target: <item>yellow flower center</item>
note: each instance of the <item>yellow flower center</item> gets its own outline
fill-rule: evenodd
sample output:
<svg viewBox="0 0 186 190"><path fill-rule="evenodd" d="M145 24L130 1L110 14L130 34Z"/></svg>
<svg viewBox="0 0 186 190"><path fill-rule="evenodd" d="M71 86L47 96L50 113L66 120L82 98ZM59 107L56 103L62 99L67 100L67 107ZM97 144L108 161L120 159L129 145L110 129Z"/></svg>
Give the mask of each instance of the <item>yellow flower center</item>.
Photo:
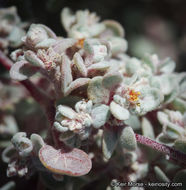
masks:
<svg viewBox="0 0 186 190"><path fill-rule="evenodd" d="M141 93L137 91L137 92L133 90L130 90L129 93L129 97L130 95L129 101L133 102L137 102L139 100L139 96ZM140 106L140 103L136 103L137 106Z"/></svg>
<svg viewBox="0 0 186 190"><path fill-rule="evenodd" d="M81 47L82 49L84 45L85 38L81 38L83 39L79 39L77 43L77 46Z"/></svg>

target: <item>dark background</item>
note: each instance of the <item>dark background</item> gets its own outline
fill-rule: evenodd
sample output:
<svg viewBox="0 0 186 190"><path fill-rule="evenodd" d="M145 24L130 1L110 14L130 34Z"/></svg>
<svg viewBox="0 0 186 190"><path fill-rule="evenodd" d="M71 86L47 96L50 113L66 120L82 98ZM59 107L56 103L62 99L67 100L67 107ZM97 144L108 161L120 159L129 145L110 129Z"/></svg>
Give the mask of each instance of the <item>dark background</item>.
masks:
<svg viewBox="0 0 186 190"><path fill-rule="evenodd" d="M0 0L0 7L7 7L15 5L22 20L32 23L40 23L45 24L54 30L59 35L65 36L66 34L60 22L60 12L63 7L69 7L74 11L81 9L88 9L97 13L101 18L101 20L108 19L112 19L116 20L122 24L125 30L125 37L129 43L129 49L128 51L129 55L134 56L142 57L146 51L154 52L159 54L162 59L168 56L172 57L177 63L177 71L186 71L185 67L186 59L186 0L113 0ZM26 190L36 189L37 179L37 174L28 181L24 179L15 177L17 184L17 189L28 189ZM1 173L0 180L0 186L1 186L10 180L6 178L6 169L7 165L1 163L0 166Z"/></svg>

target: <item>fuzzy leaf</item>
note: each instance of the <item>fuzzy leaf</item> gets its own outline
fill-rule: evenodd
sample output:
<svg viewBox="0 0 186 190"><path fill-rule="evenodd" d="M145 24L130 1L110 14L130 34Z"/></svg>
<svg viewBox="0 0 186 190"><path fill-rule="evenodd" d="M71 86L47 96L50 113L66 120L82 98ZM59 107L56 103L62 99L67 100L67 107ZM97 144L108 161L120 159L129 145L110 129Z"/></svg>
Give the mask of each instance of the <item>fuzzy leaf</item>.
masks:
<svg viewBox="0 0 186 190"><path fill-rule="evenodd" d="M15 48L16 47L20 47L18 46L22 45L23 42L22 42L21 38L25 35L25 31L22 29L16 26L15 26L11 32L8 37L9 43L10 41L10 46Z"/></svg>
<svg viewBox="0 0 186 190"><path fill-rule="evenodd" d="M56 40L51 38L47 39L46 39L38 43L35 47L39 49L42 48L49 48L51 46L55 44Z"/></svg>
<svg viewBox="0 0 186 190"><path fill-rule="evenodd" d="M72 78L71 67L69 58L65 55L63 55L62 58L62 62L60 70L61 70L61 77L62 75L61 83L62 81L61 88L62 92L65 93L68 86L69 86L73 79Z"/></svg>
<svg viewBox="0 0 186 190"><path fill-rule="evenodd" d="M31 50L27 50L24 54L25 59L30 63L36 66L40 66L40 67L44 68L45 66L42 60L38 58L36 54L32 51Z"/></svg>
<svg viewBox="0 0 186 190"><path fill-rule="evenodd" d="M64 116L70 119L74 119L76 116L76 112L71 108L67 106L59 105L57 108L57 113L58 115L58 111L61 116L58 117L62 118L60 117L63 116Z"/></svg>
<svg viewBox="0 0 186 190"><path fill-rule="evenodd" d="M181 127L180 126L169 121L169 118L167 114L163 112L159 111L157 115L157 117L159 121L161 124L166 126L170 129L179 134L185 133L184 132L185 130Z"/></svg>
<svg viewBox="0 0 186 190"><path fill-rule="evenodd" d="M163 95L160 90L159 90L155 88L148 88L144 87L140 90L141 94L140 97L141 97L139 102L140 104L140 110L139 114L142 115L146 114L148 112L153 110L157 108L163 100L164 99Z"/></svg>
<svg viewBox="0 0 186 190"><path fill-rule="evenodd" d="M16 186L16 183L14 181L10 181L8 182L0 188L2 190L14 190Z"/></svg>
<svg viewBox="0 0 186 190"><path fill-rule="evenodd" d="M26 137L26 133L24 132L19 132L17 133L12 137L11 141L15 148L19 151L19 155L23 157L25 157L29 155L32 151L33 150L33 146L32 141L31 141Z"/></svg>
<svg viewBox="0 0 186 190"><path fill-rule="evenodd" d="M128 150L132 151L136 149L137 145L137 144L136 140L135 135L132 128L130 127L125 127L122 131L120 138L120 142L124 149L125 148Z"/></svg>
<svg viewBox="0 0 186 190"><path fill-rule="evenodd" d="M92 166L91 160L86 153L79 149L75 148L66 152L63 151L59 149L59 150L54 149L52 146L46 145L42 147L39 152L39 158L41 162L50 172L58 174L62 174L72 176L79 176L86 175L90 170Z"/></svg>
<svg viewBox="0 0 186 190"><path fill-rule="evenodd" d="M78 52L76 53L75 54L73 58L74 64L75 64L82 75L82 76L86 77L87 75L87 70L84 64L84 62L82 58Z"/></svg>
<svg viewBox="0 0 186 190"><path fill-rule="evenodd" d="M106 74L103 78L103 79L102 83L105 88L110 89L111 89L117 85L121 82L122 82L122 78L123 79L120 73L108 73L110 74Z"/></svg>
<svg viewBox="0 0 186 190"><path fill-rule="evenodd" d="M44 142L41 136L37 134L32 134L30 138L30 139L32 142L35 152L38 153L41 147L44 146L45 143Z"/></svg>
<svg viewBox="0 0 186 190"><path fill-rule="evenodd" d="M128 119L123 122L127 125L132 127L134 129L132 130L137 130L141 128L141 124L139 119L138 116L130 114L129 119Z"/></svg>
<svg viewBox="0 0 186 190"><path fill-rule="evenodd" d="M112 55L116 55L118 54L126 51L128 47L128 44L126 40L122 38L116 37L112 37L109 41L111 44L111 49Z"/></svg>
<svg viewBox="0 0 186 190"><path fill-rule="evenodd" d="M15 80L20 80L18 81L24 80L28 78L28 76L24 75L21 71L22 68L27 64L29 63L26 61L20 61L18 62L17 62L13 65L12 66L10 70L10 77Z"/></svg>
<svg viewBox="0 0 186 190"><path fill-rule="evenodd" d="M176 98L171 104L174 109L177 110L178 110L183 113L186 111L186 101L179 98Z"/></svg>
<svg viewBox="0 0 186 190"><path fill-rule="evenodd" d="M142 132L145 137L150 137L148 138L154 139L155 137L153 127L150 122L147 118L143 117L142 120L142 125L141 123L142 127Z"/></svg>
<svg viewBox="0 0 186 190"><path fill-rule="evenodd" d="M61 54L65 51L67 50L65 49L69 49L68 48L73 46L77 41L77 40L70 38L66 38L68 39L63 39L59 41L55 44L53 45L53 49L56 53Z"/></svg>
<svg viewBox="0 0 186 190"><path fill-rule="evenodd" d="M155 166L154 169L156 176L157 179L162 182L170 182L169 178L168 178L164 172L157 166Z"/></svg>
<svg viewBox="0 0 186 190"><path fill-rule="evenodd" d="M79 78L77 79L72 82L71 83L66 89L64 94L65 96L69 95L72 91L80 87L84 86L88 84L90 80L89 78Z"/></svg>
<svg viewBox="0 0 186 190"><path fill-rule="evenodd" d="M124 120L129 119L130 114L128 110L122 107L118 104L113 101L112 101L110 105L110 110L112 114L116 119L120 120Z"/></svg>
<svg viewBox="0 0 186 190"><path fill-rule="evenodd" d="M118 141L118 137L117 133L110 129L105 128L103 133L102 146L102 150L104 157L108 160L110 159L113 153Z"/></svg>
<svg viewBox="0 0 186 190"><path fill-rule="evenodd" d="M98 77L94 77L90 82L88 88L88 98L94 103L107 103L109 99L109 94L110 94L109 90L105 89L102 85L102 77L100 76L96 76Z"/></svg>
<svg viewBox="0 0 186 190"><path fill-rule="evenodd" d="M103 104L101 105L99 105L93 108L91 114L91 115L93 122L93 127L98 128L99 128L104 125L107 121L109 117L110 113L109 112L109 107Z"/></svg>
<svg viewBox="0 0 186 190"><path fill-rule="evenodd" d="M182 151L182 152L186 153L186 140L184 140L186 139L182 140L179 139L174 142L174 147L178 150Z"/></svg>
<svg viewBox="0 0 186 190"><path fill-rule="evenodd" d="M124 37L124 30L122 26L117 22L113 20L106 20L102 22L106 27L107 32L108 31L111 31L115 37L116 36Z"/></svg>

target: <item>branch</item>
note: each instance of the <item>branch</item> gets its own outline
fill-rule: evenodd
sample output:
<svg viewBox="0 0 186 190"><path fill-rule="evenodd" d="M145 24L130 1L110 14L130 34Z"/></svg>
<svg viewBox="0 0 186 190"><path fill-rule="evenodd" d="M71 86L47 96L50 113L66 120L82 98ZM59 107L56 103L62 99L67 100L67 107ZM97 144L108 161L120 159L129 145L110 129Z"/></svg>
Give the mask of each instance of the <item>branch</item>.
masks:
<svg viewBox="0 0 186 190"><path fill-rule="evenodd" d="M137 142L141 144L145 145L152 148L153 149L163 153L171 157L169 158L175 160L185 163L186 163L186 154L183 153L170 147L159 143L155 141L143 136L139 134L135 134Z"/></svg>
<svg viewBox="0 0 186 190"><path fill-rule="evenodd" d="M29 80L27 79L19 82L29 91L31 95L44 109L47 116L47 118L50 123L51 128L51 132L53 131L52 128L54 120L55 114L55 99L50 98L45 92L40 89ZM13 63L1 50L0 52L0 62L7 70L11 70L10 69L13 64Z"/></svg>

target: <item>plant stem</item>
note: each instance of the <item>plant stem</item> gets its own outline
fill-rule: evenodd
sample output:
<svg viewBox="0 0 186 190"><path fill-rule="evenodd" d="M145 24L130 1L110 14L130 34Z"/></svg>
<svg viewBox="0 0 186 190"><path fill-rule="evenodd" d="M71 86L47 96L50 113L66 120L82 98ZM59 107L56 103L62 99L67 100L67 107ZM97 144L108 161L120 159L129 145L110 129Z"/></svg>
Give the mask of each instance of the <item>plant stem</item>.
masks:
<svg viewBox="0 0 186 190"><path fill-rule="evenodd" d="M19 82L30 92L30 93L33 98L44 108L46 115L51 127L50 128L51 133L53 134L52 129L53 124L55 115L55 100L49 97L45 92L40 89L28 79L24 80ZM11 70L10 69L13 64L13 63L1 50L0 52L0 62L7 70Z"/></svg>
<svg viewBox="0 0 186 190"><path fill-rule="evenodd" d="M10 69L13 64L13 63L0 49L0 62L7 70L11 70Z"/></svg>
<svg viewBox="0 0 186 190"><path fill-rule="evenodd" d="M143 136L139 134L135 134L137 142L141 144L145 145L152 148L153 149L163 153L169 156L170 158L171 159L176 160L181 162L186 163L186 154L183 153L170 147L166 145L161 144L155 141Z"/></svg>

